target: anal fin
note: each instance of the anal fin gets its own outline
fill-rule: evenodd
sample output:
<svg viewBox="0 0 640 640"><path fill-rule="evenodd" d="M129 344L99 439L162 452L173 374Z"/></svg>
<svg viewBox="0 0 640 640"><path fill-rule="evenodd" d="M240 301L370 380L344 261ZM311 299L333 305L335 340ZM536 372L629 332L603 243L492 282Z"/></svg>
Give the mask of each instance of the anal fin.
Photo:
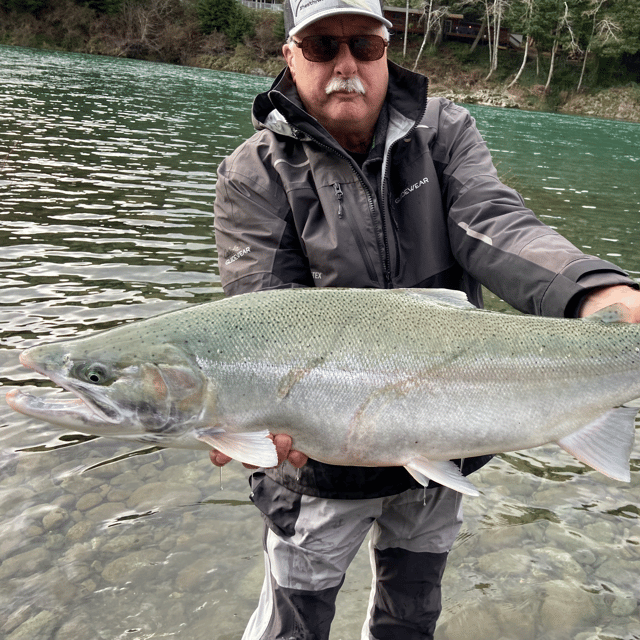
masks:
<svg viewBox="0 0 640 640"><path fill-rule="evenodd" d="M199 429L196 438L232 458L240 462L260 467L268 468L277 466L278 460L275 444L269 437L270 433L266 430L255 432L231 433L219 428Z"/></svg>
<svg viewBox="0 0 640 640"><path fill-rule="evenodd" d="M583 428L561 439L558 443L562 448L587 465L612 478L621 481L630 482L629 460L635 437L635 418L639 408L624 406L610 410Z"/></svg>
<svg viewBox="0 0 640 640"><path fill-rule="evenodd" d="M435 461L429 460L421 456L417 456L405 465L405 469L423 486L427 486L429 479L467 495L475 496L479 496L480 494L476 487L463 475L457 465L450 461Z"/></svg>

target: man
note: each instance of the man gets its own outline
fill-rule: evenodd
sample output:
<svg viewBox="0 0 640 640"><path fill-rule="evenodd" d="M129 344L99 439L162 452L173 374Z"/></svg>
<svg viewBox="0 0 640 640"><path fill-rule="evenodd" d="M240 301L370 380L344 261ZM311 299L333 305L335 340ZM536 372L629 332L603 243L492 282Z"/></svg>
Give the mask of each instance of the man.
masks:
<svg viewBox="0 0 640 640"><path fill-rule="evenodd" d="M640 295L634 282L614 265L584 254L534 217L519 195L498 180L490 155L468 112L444 99L427 99L427 79L387 62L388 26L377 0L292 0L285 13L289 39L282 49L287 65L269 91L256 97L252 114L257 133L220 165L215 208L215 224L222 284L228 295L270 288L320 286L361 287L442 287L463 290L474 304L481 306L481 283L524 312L556 316L582 316L617 300L627 305L634 321L640 321ZM263 514L266 575L258 607L245 630L244 640L327 640L337 594L349 564L370 528L374 583L362 639L431 639L441 607L440 584L447 556L462 522L460 494L435 485L423 490L404 470L334 467L317 462L292 449L289 437L274 436L282 466L252 474L252 499ZM469 459L461 465L465 475L482 465L487 459ZM213 464L223 465L230 459L213 450Z"/></svg>

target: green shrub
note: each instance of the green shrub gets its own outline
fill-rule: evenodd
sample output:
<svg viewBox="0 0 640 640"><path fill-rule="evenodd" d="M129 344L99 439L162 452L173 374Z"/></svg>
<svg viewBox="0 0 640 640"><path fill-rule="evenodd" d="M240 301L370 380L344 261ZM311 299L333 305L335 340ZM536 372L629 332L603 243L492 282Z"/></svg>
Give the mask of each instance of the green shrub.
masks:
<svg viewBox="0 0 640 640"><path fill-rule="evenodd" d="M49 0L0 0L0 9L9 12L14 11L20 14L29 14L38 15L49 6Z"/></svg>
<svg viewBox="0 0 640 640"><path fill-rule="evenodd" d="M250 43L259 59L264 60L270 57L280 55L284 41L284 17L282 12L276 12L268 10L254 12L254 36L250 39Z"/></svg>
<svg viewBox="0 0 640 640"><path fill-rule="evenodd" d="M224 33L229 39L230 43L234 45L242 41L246 35L251 35L253 31L253 26L247 9L234 0L198 0L197 7L197 14L203 34L208 35L216 31Z"/></svg>

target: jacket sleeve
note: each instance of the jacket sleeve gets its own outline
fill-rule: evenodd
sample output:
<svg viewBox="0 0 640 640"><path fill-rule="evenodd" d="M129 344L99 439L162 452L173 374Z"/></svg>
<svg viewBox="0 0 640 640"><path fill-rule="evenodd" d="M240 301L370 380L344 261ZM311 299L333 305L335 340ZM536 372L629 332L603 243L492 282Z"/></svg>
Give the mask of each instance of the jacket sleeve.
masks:
<svg viewBox="0 0 640 640"><path fill-rule="evenodd" d="M445 100L430 100L431 119L437 119L437 136L432 149L433 157L440 178L445 208L448 212L450 242L457 260L473 277L517 309L527 313L552 316L573 316L585 293L594 288L616 284L638 285L619 268L611 263L583 253L562 236L538 220L532 211L526 207L521 196L499 180L488 149L468 111Z"/></svg>
<svg viewBox="0 0 640 640"><path fill-rule="evenodd" d="M229 295L274 288L305 286L314 286L310 270L293 223L293 216L280 179L269 158L268 143L263 142L263 134L256 134L222 162L219 168L214 207L214 223L221 281L225 293Z"/></svg>

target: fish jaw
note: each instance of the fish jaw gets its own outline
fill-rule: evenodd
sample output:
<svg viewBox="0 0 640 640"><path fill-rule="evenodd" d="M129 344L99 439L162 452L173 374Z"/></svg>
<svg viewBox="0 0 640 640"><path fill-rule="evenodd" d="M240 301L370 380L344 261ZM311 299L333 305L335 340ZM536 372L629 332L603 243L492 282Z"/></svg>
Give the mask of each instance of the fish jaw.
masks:
<svg viewBox="0 0 640 640"><path fill-rule="evenodd" d="M6 402L13 410L35 419L41 420L64 429L95 436L111 437L126 441L144 444L175 448L209 450L210 446L200 439L200 431L192 429L171 437L145 432L135 433L120 425L102 421L83 400L68 393L53 392L42 396L36 396L22 389L14 389L6 394Z"/></svg>
<svg viewBox="0 0 640 640"><path fill-rule="evenodd" d="M51 393L44 396L35 396L22 389L14 389L6 394L7 404L14 410L27 416L48 422L57 426L92 434L98 429L103 434L111 424L102 420L81 398L68 394Z"/></svg>
<svg viewBox="0 0 640 640"><path fill-rule="evenodd" d="M216 395L214 386L188 357L173 346L167 345L162 349L156 349L149 359L138 363L123 358L119 361L104 355L109 349L88 351L84 346L80 349L75 346L83 342L83 341L46 345L26 350L19 356L22 364L46 376L69 393L54 392L36 396L18 388L7 394L7 402L12 409L29 416L65 428L88 434L181 448L207 448L197 437L196 428L212 424Z"/></svg>

